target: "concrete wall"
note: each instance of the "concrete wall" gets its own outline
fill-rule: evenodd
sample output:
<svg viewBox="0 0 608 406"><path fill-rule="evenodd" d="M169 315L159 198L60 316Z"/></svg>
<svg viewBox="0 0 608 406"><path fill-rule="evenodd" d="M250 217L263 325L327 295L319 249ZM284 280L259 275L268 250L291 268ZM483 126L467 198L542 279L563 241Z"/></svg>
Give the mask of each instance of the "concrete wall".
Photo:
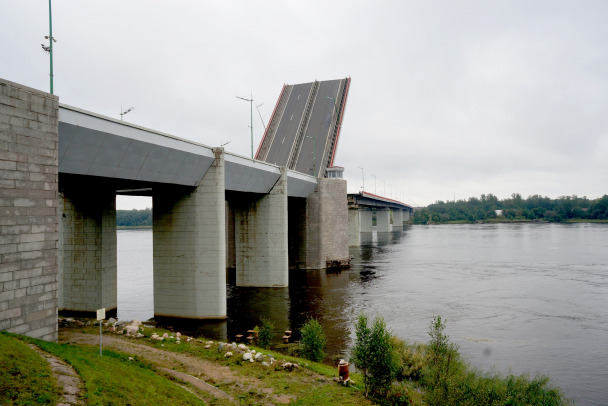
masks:
<svg viewBox="0 0 608 406"><path fill-rule="evenodd" d="M327 179L319 178L317 188L306 200L305 221L301 227L300 236L298 267L302 269L323 269L327 267L338 266L349 263L349 253L348 249L349 241L348 206L346 189L347 185L345 180L339 179Z"/></svg>
<svg viewBox="0 0 608 406"><path fill-rule="evenodd" d="M359 246L361 242L360 233L361 235L361 228L360 219L359 208L355 206L348 206L348 214L349 236L349 246Z"/></svg>
<svg viewBox="0 0 608 406"><path fill-rule="evenodd" d="M280 178L268 194L260 195L242 193L242 199L238 202L234 202L235 208L236 279L237 286L282 287L288 286L288 246L287 171L282 167Z"/></svg>
<svg viewBox="0 0 608 406"><path fill-rule="evenodd" d="M377 226L377 232L390 232L391 230L390 217L390 209L377 208L376 212Z"/></svg>
<svg viewBox="0 0 608 406"><path fill-rule="evenodd" d="M222 148L214 148L215 157L214 162L196 188L156 187L153 191L153 244L154 278L154 316L161 316L206 319L223 319L227 317L226 304L226 218L224 157Z"/></svg>
<svg viewBox="0 0 608 406"><path fill-rule="evenodd" d="M0 329L52 341L57 340L57 221L58 159L57 151L58 135L58 98L43 92L0 79Z"/></svg>

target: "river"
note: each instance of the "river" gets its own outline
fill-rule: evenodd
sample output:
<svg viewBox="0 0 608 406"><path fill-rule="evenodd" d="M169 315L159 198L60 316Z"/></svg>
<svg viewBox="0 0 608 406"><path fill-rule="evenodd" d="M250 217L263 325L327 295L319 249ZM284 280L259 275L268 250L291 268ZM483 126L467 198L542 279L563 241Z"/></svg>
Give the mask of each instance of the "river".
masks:
<svg viewBox="0 0 608 406"><path fill-rule="evenodd" d="M353 338L351 333L357 314L382 315L395 335L413 342L427 342L429 324L434 315L440 315L448 321L446 331L472 365L485 370L519 373L525 372L546 374L579 405L604 405L608 399L608 224L497 224L406 226L403 232L366 234L361 247L351 248L352 268L341 271L291 271L289 288L242 288L234 286L234 275L230 275L228 287L228 322L192 323L180 327L196 333L226 339L253 327L262 315L274 321L277 338L286 329L297 330L308 317L315 317L321 322L328 337L328 352L332 355L346 355ZM152 249L152 230L119 230L118 235L118 318L147 320L153 316Z"/></svg>

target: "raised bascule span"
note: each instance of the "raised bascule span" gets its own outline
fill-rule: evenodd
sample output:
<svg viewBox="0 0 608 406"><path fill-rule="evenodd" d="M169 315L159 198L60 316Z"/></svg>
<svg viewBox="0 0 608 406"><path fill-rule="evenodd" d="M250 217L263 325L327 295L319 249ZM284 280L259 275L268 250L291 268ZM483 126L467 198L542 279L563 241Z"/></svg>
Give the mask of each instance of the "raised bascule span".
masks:
<svg viewBox="0 0 608 406"><path fill-rule="evenodd" d="M351 78L314 82L291 85L284 85L255 157L256 159L302 173L322 178L327 177L327 168L333 166L349 90Z"/></svg>

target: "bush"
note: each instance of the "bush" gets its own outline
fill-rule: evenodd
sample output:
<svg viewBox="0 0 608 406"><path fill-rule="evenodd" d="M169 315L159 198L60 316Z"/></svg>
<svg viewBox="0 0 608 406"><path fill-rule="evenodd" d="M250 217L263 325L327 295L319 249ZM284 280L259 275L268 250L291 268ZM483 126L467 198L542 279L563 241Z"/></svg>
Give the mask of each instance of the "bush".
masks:
<svg viewBox="0 0 608 406"><path fill-rule="evenodd" d="M356 367L362 372L366 397L373 397L386 398L396 373L397 367L391 335L383 319L379 317L376 317L371 327L368 326L368 320L367 315L363 314L359 316L356 326L356 335L355 346L353 352L353 360Z"/></svg>
<svg viewBox="0 0 608 406"><path fill-rule="evenodd" d="M302 347L301 352L303 357L315 362L321 362L325 356L324 350L326 345L326 338L322 327L317 320L310 317L301 329L301 341Z"/></svg>
<svg viewBox="0 0 608 406"><path fill-rule="evenodd" d="M260 326L256 326L258 329L258 345L263 348L268 349L270 345L274 328L274 324L268 319L264 317L260 317Z"/></svg>
<svg viewBox="0 0 608 406"><path fill-rule="evenodd" d="M422 372L425 365L426 357L426 353L425 346L421 344L409 344L394 336L392 338L394 351L397 364L396 377L397 380L410 380L417 381L422 378Z"/></svg>

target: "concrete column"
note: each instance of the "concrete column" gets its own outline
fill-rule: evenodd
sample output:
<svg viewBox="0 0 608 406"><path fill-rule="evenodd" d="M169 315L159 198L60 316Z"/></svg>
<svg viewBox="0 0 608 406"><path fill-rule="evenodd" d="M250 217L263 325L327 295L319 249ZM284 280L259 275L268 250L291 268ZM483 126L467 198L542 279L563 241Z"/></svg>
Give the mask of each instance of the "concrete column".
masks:
<svg viewBox="0 0 608 406"><path fill-rule="evenodd" d="M154 269L154 316L177 317L203 319L226 319L226 242L225 238L226 226L225 185L223 148L214 148L215 160L196 188L158 187L153 188L153 247Z"/></svg>
<svg viewBox="0 0 608 406"><path fill-rule="evenodd" d="M59 307L62 311L93 312L104 307L108 313L117 309L117 271L115 191L110 183L103 181L96 181L90 178L62 176L60 180L62 192L60 196L60 218L59 255L61 259L59 273Z"/></svg>
<svg viewBox="0 0 608 406"><path fill-rule="evenodd" d="M378 208L376 212L377 224L377 232L389 232L391 231L390 224L390 209L382 209Z"/></svg>
<svg viewBox="0 0 608 406"><path fill-rule="evenodd" d="M267 194L260 197L252 195L235 204L235 234L236 256L236 286L277 287L283 287L288 286L288 232L287 191L287 172L285 168L281 168L281 176L271 191Z"/></svg>
<svg viewBox="0 0 608 406"><path fill-rule="evenodd" d="M359 246L361 242L360 234L361 232L360 216L359 212L359 208L354 206L349 206L348 209L349 236L349 246Z"/></svg>
<svg viewBox="0 0 608 406"><path fill-rule="evenodd" d="M228 200L226 200L226 267L229 269L236 269L236 259L235 236L235 214L234 209Z"/></svg>
<svg viewBox="0 0 608 406"><path fill-rule="evenodd" d="M362 232L367 232L371 233L372 231L373 217L373 212L370 210L362 209L359 210L360 230Z"/></svg>
<svg viewBox="0 0 608 406"><path fill-rule="evenodd" d="M393 222L393 231L402 231L403 229L403 211L400 209L394 209L392 210Z"/></svg>
<svg viewBox="0 0 608 406"><path fill-rule="evenodd" d="M403 212L403 221L406 222L410 220L410 211L408 210L404 211Z"/></svg>

